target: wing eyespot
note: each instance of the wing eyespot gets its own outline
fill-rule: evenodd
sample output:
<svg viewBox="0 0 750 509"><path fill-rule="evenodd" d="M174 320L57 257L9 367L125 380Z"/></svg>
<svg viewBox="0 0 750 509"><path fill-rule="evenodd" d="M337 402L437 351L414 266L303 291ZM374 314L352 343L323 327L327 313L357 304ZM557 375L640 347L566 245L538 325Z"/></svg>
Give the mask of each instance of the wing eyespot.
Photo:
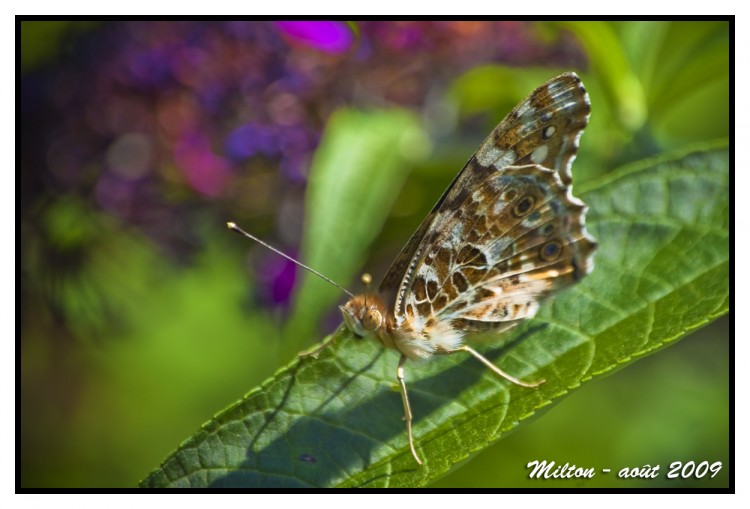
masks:
<svg viewBox="0 0 750 509"><path fill-rule="evenodd" d="M539 254L541 259L545 261L552 261L559 257L562 251L562 244L557 240L553 240L544 244L540 249Z"/></svg>
<svg viewBox="0 0 750 509"><path fill-rule="evenodd" d="M534 197L529 195L526 195L517 202L512 211L514 216L519 218L524 216L530 212L533 208L536 201Z"/></svg>

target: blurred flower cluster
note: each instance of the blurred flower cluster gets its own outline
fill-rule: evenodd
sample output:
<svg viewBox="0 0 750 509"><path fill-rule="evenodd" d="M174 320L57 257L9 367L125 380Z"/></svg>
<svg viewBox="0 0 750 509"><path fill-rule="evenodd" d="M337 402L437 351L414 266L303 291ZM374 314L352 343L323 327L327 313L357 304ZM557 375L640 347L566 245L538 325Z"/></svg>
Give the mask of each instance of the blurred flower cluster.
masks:
<svg viewBox="0 0 750 509"><path fill-rule="evenodd" d="M328 116L338 107L397 105L421 109L430 91L476 65L496 62L519 65L586 65L575 41L564 34L556 41L543 41L533 24L518 22L246 22L224 22L136 22L108 23L64 41L65 55L54 64L22 76L21 141L23 230L22 246L28 246L29 235L44 239L39 226L48 207L63 196L70 195L144 233L166 252L183 261L201 245L189 228L197 215L212 215L222 225L219 210L231 210L233 220L256 220L254 230L294 253L300 238L303 194L309 164ZM268 275L261 299L270 304L287 302L295 272L276 256L261 256L259 273Z"/></svg>

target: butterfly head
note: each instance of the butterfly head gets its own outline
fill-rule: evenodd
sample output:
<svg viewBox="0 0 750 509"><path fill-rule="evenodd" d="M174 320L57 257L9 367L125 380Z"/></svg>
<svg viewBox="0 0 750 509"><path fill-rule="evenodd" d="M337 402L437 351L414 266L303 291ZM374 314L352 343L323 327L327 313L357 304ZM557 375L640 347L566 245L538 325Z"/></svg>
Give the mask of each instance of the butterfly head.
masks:
<svg viewBox="0 0 750 509"><path fill-rule="evenodd" d="M369 337L376 334L385 324L385 307L382 300L376 295L372 294L362 295L358 295L349 300L344 306L339 306L347 328L359 338Z"/></svg>

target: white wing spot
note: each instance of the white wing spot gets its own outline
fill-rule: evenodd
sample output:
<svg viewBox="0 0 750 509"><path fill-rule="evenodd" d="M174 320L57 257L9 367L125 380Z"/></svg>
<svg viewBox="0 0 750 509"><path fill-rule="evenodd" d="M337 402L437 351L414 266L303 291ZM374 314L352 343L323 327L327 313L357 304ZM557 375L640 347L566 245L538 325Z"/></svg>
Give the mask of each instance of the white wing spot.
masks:
<svg viewBox="0 0 750 509"><path fill-rule="evenodd" d="M549 95L555 95L555 93L558 89L562 89L563 85L562 81L553 81L547 85L547 91Z"/></svg>
<svg viewBox="0 0 750 509"><path fill-rule="evenodd" d="M550 138L555 132L555 130L556 130L554 126L549 126L545 129L544 133L544 137L546 138Z"/></svg>
<svg viewBox="0 0 750 509"><path fill-rule="evenodd" d="M524 102L519 105L518 106L516 111L517 117L518 118L520 118L525 115L529 112L533 112L534 108L528 103Z"/></svg>
<svg viewBox="0 0 750 509"><path fill-rule="evenodd" d="M488 167L501 157L502 151L497 147L491 144L490 146L479 150L476 155L477 160L483 167Z"/></svg>
<svg viewBox="0 0 750 509"><path fill-rule="evenodd" d="M494 167L499 170L512 165L516 162L517 158L516 154L514 150L508 150L503 153L502 157L498 158L494 163Z"/></svg>
<svg viewBox="0 0 750 509"><path fill-rule="evenodd" d="M545 144L537 147L532 151L530 158L532 162L536 164L540 164L546 160L549 151L548 146Z"/></svg>

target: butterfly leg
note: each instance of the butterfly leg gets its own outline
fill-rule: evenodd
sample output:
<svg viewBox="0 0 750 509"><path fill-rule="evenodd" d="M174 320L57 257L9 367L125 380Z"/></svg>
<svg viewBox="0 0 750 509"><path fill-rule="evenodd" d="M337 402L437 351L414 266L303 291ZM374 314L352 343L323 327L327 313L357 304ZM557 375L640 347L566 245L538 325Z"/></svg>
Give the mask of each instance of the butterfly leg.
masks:
<svg viewBox="0 0 750 509"><path fill-rule="evenodd" d="M404 408L405 416L409 445L414 458L419 465L423 465L415 449L412 431L412 414L408 397L404 375L404 365L407 359L406 355L402 355L399 362L397 370L397 376L400 386L400 391L402 396L402 400Z"/></svg>
<svg viewBox="0 0 750 509"><path fill-rule="evenodd" d="M515 384L524 387L533 388L538 386L545 382L544 380L532 383L524 382L506 373L496 366L490 361L469 346L464 345L453 351L463 350L468 352L497 374Z"/></svg>

